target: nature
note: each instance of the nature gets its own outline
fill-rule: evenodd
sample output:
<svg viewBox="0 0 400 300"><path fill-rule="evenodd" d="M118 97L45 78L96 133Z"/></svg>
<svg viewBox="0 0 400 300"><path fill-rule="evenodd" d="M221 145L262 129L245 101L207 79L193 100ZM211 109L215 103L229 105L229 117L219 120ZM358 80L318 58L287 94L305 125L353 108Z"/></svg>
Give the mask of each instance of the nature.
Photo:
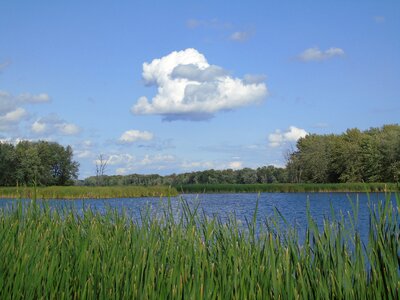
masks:
<svg viewBox="0 0 400 300"><path fill-rule="evenodd" d="M327 3L252 1L245 2L205 1L132 2L80 1L57 2L44 0L31 2L3 1L0 5L0 230L0 299L400 299L400 65L400 3L385 1Z"/></svg>

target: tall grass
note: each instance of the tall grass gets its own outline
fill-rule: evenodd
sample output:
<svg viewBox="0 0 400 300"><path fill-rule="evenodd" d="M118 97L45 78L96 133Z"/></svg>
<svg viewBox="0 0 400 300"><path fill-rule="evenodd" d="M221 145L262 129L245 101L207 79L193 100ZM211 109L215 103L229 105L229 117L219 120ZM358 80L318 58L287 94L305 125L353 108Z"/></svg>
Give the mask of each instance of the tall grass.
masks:
<svg viewBox="0 0 400 300"><path fill-rule="evenodd" d="M256 228L257 207L253 219L242 225L233 217L224 223L216 217L208 218L183 202L180 215L168 207L157 218L144 211L140 220L133 220L125 214L110 210L104 215L88 210L83 212L51 210L48 206L40 206L34 202L28 206L16 205L11 209L0 210L0 299L238 299L398 299L400 295L400 255L399 232L400 200L397 196L397 205L388 200L370 209L369 243L363 246L356 228L356 212L353 220L354 230L344 228L344 219L325 221L323 228L318 228L312 217L308 214L308 227L305 241L301 246L295 231L279 229L277 220L266 220L264 228Z"/></svg>
<svg viewBox="0 0 400 300"><path fill-rule="evenodd" d="M391 192L400 191L400 185L397 183L340 183L324 184L302 183L297 184L291 183L272 183L270 184L196 184L178 185L174 187L180 192L189 193L228 193L235 192L233 193L252 192Z"/></svg>
<svg viewBox="0 0 400 300"><path fill-rule="evenodd" d="M75 186L50 186L48 187L0 187L0 198L33 198L36 192L37 197L41 199L78 199L121 198L144 197L176 196L179 192L174 188L163 186L111 186L103 187L101 186L97 187Z"/></svg>

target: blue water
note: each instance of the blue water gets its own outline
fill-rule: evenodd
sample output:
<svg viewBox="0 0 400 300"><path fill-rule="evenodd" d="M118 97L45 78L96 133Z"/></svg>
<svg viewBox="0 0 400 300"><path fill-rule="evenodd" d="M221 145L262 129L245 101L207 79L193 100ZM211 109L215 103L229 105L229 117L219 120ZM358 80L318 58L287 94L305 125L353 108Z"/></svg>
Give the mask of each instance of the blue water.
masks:
<svg viewBox="0 0 400 300"><path fill-rule="evenodd" d="M338 220L343 214L346 220L345 225L350 227L349 216L353 215L352 201L354 205L359 202L357 228L362 240L367 241L368 237L369 215L369 205L375 206L380 201L384 201L386 197L384 193L372 193L368 195L364 193L263 193L259 194L253 193L241 193L239 194L186 194L170 199L172 210L179 214L183 198L193 208L198 207L199 211L209 217L218 216L224 222L234 214L239 221L245 224L247 219L252 220L258 201L257 224L262 225L266 219L274 216L274 207L280 212L288 224L297 228L300 236L304 235L307 223L307 203L309 203L311 215L321 229L325 218L331 219L333 210ZM134 219L140 219L140 212L147 209L154 213L161 212L168 203L168 199L156 198L130 198L98 200L46 200L50 207L54 209L73 207L79 211L83 208L104 212L109 208L116 209L120 211L124 210ZM0 208L12 205L16 200L4 199L0 201ZM287 226L280 217L279 222L283 227ZM391 199L395 205L395 195L391 194Z"/></svg>

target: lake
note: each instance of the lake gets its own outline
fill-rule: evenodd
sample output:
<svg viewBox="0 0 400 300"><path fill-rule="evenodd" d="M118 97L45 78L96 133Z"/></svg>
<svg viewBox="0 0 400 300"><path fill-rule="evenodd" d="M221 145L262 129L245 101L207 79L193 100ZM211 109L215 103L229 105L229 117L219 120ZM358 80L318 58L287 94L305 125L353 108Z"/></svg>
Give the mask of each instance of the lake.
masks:
<svg viewBox="0 0 400 300"><path fill-rule="evenodd" d="M352 201L355 206L357 199L359 204L357 229L360 233L362 240L367 242L369 219L369 208L368 203L375 205L380 201L385 201L385 193L373 193L369 194L361 193L246 193L238 194L185 194L178 197L172 197L170 201L173 212L179 213L183 198L193 208L198 207L199 211L210 217L217 215L225 222L228 217L233 215L244 224L248 220L252 219L258 200L257 225L262 224L266 218L274 216L274 207L278 210L290 225L298 229L301 241L307 225L307 201L310 205L310 212L319 227L322 226L324 217L331 218L331 207L338 219L342 213L347 217L346 225L350 226L347 215L353 215ZM154 213L160 212L168 203L168 199L152 198L125 198L101 200L97 199L89 200L45 200L52 208L73 207L81 211L83 207L101 212L105 212L109 208L126 211L133 218L140 218L140 212L148 208ZM10 206L16 200L4 199L0 201L0 207ZM391 200L395 203L395 195L391 194ZM284 222L280 219L280 224L285 227Z"/></svg>

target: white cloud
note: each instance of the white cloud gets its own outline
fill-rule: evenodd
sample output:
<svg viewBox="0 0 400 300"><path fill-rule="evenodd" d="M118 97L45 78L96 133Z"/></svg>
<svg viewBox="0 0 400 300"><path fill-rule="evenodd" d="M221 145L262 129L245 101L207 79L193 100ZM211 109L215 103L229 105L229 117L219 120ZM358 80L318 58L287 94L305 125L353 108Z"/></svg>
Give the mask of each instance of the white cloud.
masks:
<svg viewBox="0 0 400 300"><path fill-rule="evenodd" d="M311 48L307 49L301 53L298 57L301 60L306 62L311 61L321 61L329 59L334 57L341 56L342 56L346 53L340 48L330 48L324 51L322 51L317 47L313 47L315 48Z"/></svg>
<svg viewBox="0 0 400 300"><path fill-rule="evenodd" d="M26 110L23 108L19 107L15 109L6 113L2 116L0 114L0 123L14 123L18 122L24 118L27 114Z"/></svg>
<svg viewBox="0 0 400 300"><path fill-rule="evenodd" d="M146 131L132 130L128 130L123 133L119 139L120 142L123 143L131 143L142 140L143 141L149 141L153 139L153 134L150 132Z"/></svg>
<svg viewBox="0 0 400 300"><path fill-rule="evenodd" d="M252 32L246 31L236 31L230 35L230 40L238 42L243 42L247 40L252 36Z"/></svg>
<svg viewBox="0 0 400 300"><path fill-rule="evenodd" d="M48 126L44 123L40 122L40 120L37 120L32 124L31 129L35 134L41 134L46 132Z"/></svg>
<svg viewBox="0 0 400 300"><path fill-rule="evenodd" d="M113 154L108 157L107 162L108 165L122 165L129 164L135 161L135 157L133 155L129 154ZM100 163L98 162L100 161L96 160L97 163Z"/></svg>
<svg viewBox="0 0 400 300"><path fill-rule="evenodd" d="M270 148L271 147L278 147L287 142L295 142L299 139L304 137L308 134L304 129L298 128L294 126L290 126L289 129L284 132L282 132L278 129L273 133L269 134L268 139Z"/></svg>
<svg viewBox="0 0 400 300"><path fill-rule="evenodd" d="M47 94L43 93L36 95L26 93L15 96L5 91L0 91L0 129L3 131L10 131L18 128L18 124L22 121L26 120L29 116L29 114L23 106L30 104L35 104L42 103L50 101L50 98Z"/></svg>
<svg viewBox="0 0 400 300"><path fill-rule="evenodd" d="M66 122L58 117L57 115L53 114L46 117L40 118L35 121L31 126L32 133L37 135L44 134L50 135L52 134L67 135L71 136L79 134L81 132L81 128L75 124Z"/></svg>
<svg viewBox="0 0 400 300"><path fill-rule="evenodd" d="M261 102L267 95L267 88L265 83L248 83L241 79L230 76L221 67L209 64L203 54L199 53L196 49L190 48L179 52L175 51L159 59L155 59L150 63L143 63L143 78L146 84L151 85L155 85L158 87L157 94L150 100L143 96L138 99L137 103L133 105L131 111L135 114L155 114L162 115L165 120L175 120L179 119L194 120L200 120L210 118L218 111L229 110L248 105Z"/></svg>
<svg viewBox="0 0 400 300"><path fill-rule="evenodd" d="M211 169L215 167L214 163L213 162L205 161L183 161L181 165L181 168L191 170L207 169Z"/></svg>

